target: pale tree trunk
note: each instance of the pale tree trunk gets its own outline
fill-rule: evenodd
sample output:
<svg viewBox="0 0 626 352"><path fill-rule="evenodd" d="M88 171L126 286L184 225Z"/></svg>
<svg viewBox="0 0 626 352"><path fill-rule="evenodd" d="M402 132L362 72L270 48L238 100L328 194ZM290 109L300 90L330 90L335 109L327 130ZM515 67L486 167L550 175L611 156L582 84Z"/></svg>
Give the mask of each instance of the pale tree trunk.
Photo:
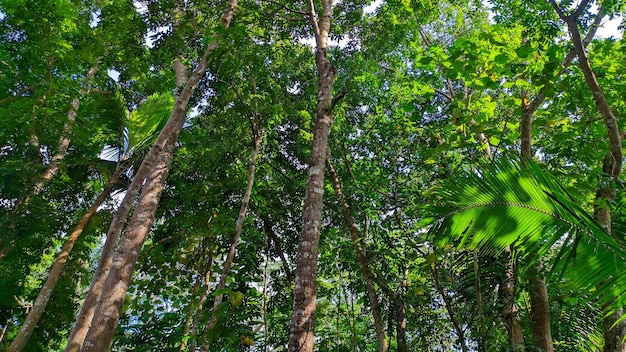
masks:
<svg viewBox="0 0 626 352"><path fill-rule="evenodd" d="M366 288L374 321L379 352L384 352L388 351L387 339L385 335L383 318L380 312L380 306L375 287L374 278L374 274L370 269L363 242L363 236L360 235L360 232L353 216L352 210L343 193L338 176L333 166L330 161L330 152L325 163L328 170L330 181L342 207L344 219L351 235L352 240L357 250L357 255L363 276L365 280Z"/></svg>
<svg viewBox="0 0 626 352"><path fill-rule="evenodd" d="M315 57L318 73L317 110L305 193L302 228L299 240L293 307L288 346L288 352L312 352L314 348L314 332L316 311L317 273L320 231L322 216L324 181L324 170L328 140L333 120L332 115L332 93L334 81L337 73L335 69L329 61L327 43L330 28L331 6L331 0L322 0L322 17L318 22L313 0L308 0L308 12L314 32L316 43L316 52Z"/></svg>
<svg viewBox="0 0 626 352"><path fill-rule="evenodd" d="M44 185L53 178L58 171L61 162L65 157L71 141L71 133L77 117L81 100L90 90L92 80L98 69L98 64L96 64L89 69L81 87L76 97L72 100L70 109L67 114L67 120L64 125L62 134L59 140L57 152L52 157L50 162L44 171L39 177L39 179L27 195L26 195L17 202L16 207L26 204L32 196L40 192Z"/></svg>
<svg viewBox="0 0 626 352"><path fill-rule="evenodd" d="M227 279L229 275L235 257L237 245L239 244L244 222L247 217L249 203L254 183L255 172L257 159L261 149L263 137L263 129L258 128L259 124L256 120L257 114L255 114L255 118L251 125L256 126L253 131L253 150L249 164L248 177L248 182L243 197L238 217L236 221L235 231L232 237L229 251L223 265L223 269L216 287L216 292L225 288ZM214 328L218 318L216 312L223 299L223 294L220 293L215 296L213 304L212 313L209 322L205 327L204 332L205 334ZM208 351L208 344L201 345L201 351Z"/></svg>
<svg viewBox="0 0 626 352"><path fill-rule="evenodd" d="M98 69L98 64L94 64L88 71L83 81L82 86L78 92L77 96L72 100L70 109L67 114L67 120L64 125L58 144L57 151L52 157L49 163L41 174L33 187L29 189L25 195L18 199L12 211L13 215L20 211L19 209L26 205L34 195L38 194L41 190L54 176L58 172L61 162L65 157L71 141L71 133L75 123L82 98L89 93L92 80ZM0 263L2 262L11 249L15 245L14 241L7 243L0 241ZM15 225L15 219L8 221L7 229L12 229Z"/></svg>
<svg viewBox="0 0 626 352"><path fill-rule="evenodd" d="M207 60L210 53L220 46L216 40L209 44L196 68L187 81L176 101L170 117L139 167L133 180L130 185L117 213L110 226L101 260L82 308L69 340L66 351L71 352L79 351L83 346L83 342L92 323L97 305L103 292L103 285L109 273L109 269L112 264L112 255L135 198L139 192L144 181L152 171L154 163L163 153L168 142L174 145L185 121L186 111L190 98L207 69L208 64ZM230 0L220 23L223 27L228 27L232 18L238 0ZM161 168L162 173L167 171ZM135 212L141 211L138 207Z"/></svg>
<svg viewBox="0 0 626 352"><path fill-rule="evenodd" d="M51 268L47 278L38 295L29 313L21 327L17 335L9 347L8 352L14 352L22 351L25 347L35 328L42 314L63 271L69 255L78 239L104 201L109 195L117 182L121 173L122 169L118 168L110 177L104 189L83 215L65 242Z"/></svg>
<svg viewBox="0 0 626 352"><path fill-rule="evenodd" d="M605 157L603 163L603 173L611 180L599 189L596 195L596 204L594 208L594 216L610 233L611 223L610 204L613 200L615 195L615 186L611 183L619 178L622 171L623 157L622 151L621 136L618 125L608 102L597 80L587 56L583 41L576 21L585 10L589 0L583 0L572 14L566 15L554 0L549 0L554 10L566 24L568 28L581 71L582 71L587 85L591 91L594 100L603 118L608 134L609 143L608 147L609 152ZM604 330L605 352L626 352L626 345L624 338L626 334L626 321L617 322L623 313L622 308L604 319Z"/></svg>

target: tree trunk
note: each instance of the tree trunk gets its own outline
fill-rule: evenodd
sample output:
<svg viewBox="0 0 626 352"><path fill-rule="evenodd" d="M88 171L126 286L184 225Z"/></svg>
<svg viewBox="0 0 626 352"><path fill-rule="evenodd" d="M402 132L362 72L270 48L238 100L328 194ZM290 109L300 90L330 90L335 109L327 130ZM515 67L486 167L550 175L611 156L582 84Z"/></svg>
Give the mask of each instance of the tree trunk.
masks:
<svg viewBox="0 0 626 352"><path fill-rule="evenodd" d="M500 286L499 292L500 298L503 304L503 318L509 338L509 343L514 350L524 350L524 338L522 329L519 323L519 310L515 302L515 291L517 275L516 265L514 263L515 257L514 259L510 248L507 248L504 253L505 265L505 274Z"/></svg>
<svg viewBox="0 0 626 352"><path fill-rule="evenodd" d="M200 317L206 300L211 280L211 269L213 261L213 251L211 247L210 251L208 263L206 271L204 275L204 279L201 296L198 305L194 318L190 333L191 344L190 345L189 351L196 351L197 337L198 330L199 326Z"/></svg>
<svg viewBox="0 0 626 352"><path fill-rule="evenodd" d="M543 270L541 260L530 270L529 281L529 289L531 304L531 316L534 345L541 348L546 351L554 351L551 334L549 304L549 299L545 280L540 276ZM534 114L544 101L545 97L541 91L529 104L526 95L522 95L522 122L520 126L522 161L526 158L532 158L533 154L532 149L532 119ZM592 40L601 21L605 14L605 10L601 7L588 33L582 41L582 46L587 46ZM562 63L563 68L558 74L559 77L571 63L573 59L577 56L576 50L572 49L565 58Z"/></svg>
<svg viewBox="0 0 626 352"><path fill-rule="evenodd" d="M32 308L21 327L16 337L9 347L8 352L18 352L24 349L38 322L42 314L63 271L69 255L78 239L90 221L104 201L109 195L118 180L122 170L123 169L119 168L110 176L105 188L83 215L78 223L65 242L51 268L49 274L36 299Z"/></svg>
<svg viewBox="0 0 626 352"><path fill-rule="evenodd" d="M608 148L610 153L606 155L603 164L603 171L610 182L606 182L598 191L596 195L596 204L594 208L594 216L610 233L611 225L610 203L614 200L615 190L612 182L621 176L623 160L621 138L619 127L608 102L597 80L587 56L583 41L578 27L577 20L586 8L588 0L582 0L572 15L566 15L556 3L555 0L549 0L554 10L566 24L568 28L581 71L582 71L587 85L591 91L594 100L603 118L608 135L609 143ZM626 322L622 320L619 324L615 324L623 313L621 310L604 318L604 326L605 352L626 352L626 344L624 340L626 333ZM600 17L602 8L597 16Z"/></svg>
<svg viewBox="0 0 626 352"><path fill-rule="evenodd" d="M317 262L323 201L324 179L324 170L328 140L332 122L332 92L336 71L329 61L327 49L327 40L330 27L331 5L331 0L322 0L323 11L321 21L317 21L313 0L308 1L310 21L313 27L316 41L316 63L318 72L317 111L305 194L302 231L299 240L293 308L288 347L289 352L312 352L314 347L314 332L316 308L317 276Z"/></svg>
<svg viewBox="0 0 626 352"><path fill-rule="evenodd" d="M172 138L167 144L162 155L153 168L142 191L135 211L126 230L123 234L114 256L112 265L103 287L102 293L98 302L91 325L83 342L82 352L97 352L110 350L115 333L127 289L136 263L145 240L153 222L163 188L169 172L169 168L173 155L176 139Z"/></svg>
<svg viewBox="0 0 626 352"><path fill-rule="evenodd" d="M236 249L239 243L244 222L247 217L248 211L248 207L254 182L256 164L259 153L261 149L263 137L263 129L253 131L253 144L254 146L249 165L248 176L248 182L242 200L242 202L236 224L235 231L232 237L229 251L223 265L223 270L216 287L216 292L225 288L227 279L236 253ZM216 310L223 300L223 294L217 294L214 299L212 313L209 322L204 329L204 333L211 331L217 322ZM208 345L201 345L201 351L208 351Z"/></svg>
<svg viewBox="0 0 626 352"><path fill-rule="evenodd" d="M528 288L530 297L531 309L531 325L533 336L533 342L534 346L539 348L546 352L554 352L553 342L551 334L551 321L549 303L549 298L545 280L542 276L543 268L542 260L540 257L529 271L529 284ZM533 154L532 149L532 119L534 111L529 108L528 101L527 92L523 92L522 97L522 120L520 125L521 147L521 156L522 162L532 159Z"/></svg>
<svg viewBox="0 0 626 352"><path fill-rule="evenodd" d="M457 315L454 310L453 305L450 298L441 285L438 276L439 271L436 264L435 262L431 268L431 272L433 276L434 280L434 284L435 288L440 295L444 303L444 305L456 332L461 345L462 352L467 352L468 350L465 340L463 327L461 322L459 322Z"/></svg>
<svg viewBox="0 0 626 352"><path fill-rule="evenodd" d="M407 319L406 316L406 305L402 304L395 307L396 309L395 311L397 320L396 329L396 334L397 352L408 352L408 346L406 336Z"/></svg>
<svg viewBox="0 0 626 352"><path fill-rule="evenodd" d="M274 244L277 253L281 259L281 261L286 278L288 282L293 282L293 276L292 271L289 266L289 263L282 248L280 239L272 227L269 218L261 213L260 217L263 223L263 227L265 231L269 236L271 240Z"/></svg>
<svg viewBox="0 0 626 352"><path fill-rule="evenodd" d="M130 185L117 213L109 229L101 260L82 308L69 340L66 352L76 352L81 350L86 335L95 313L96 305L101 300L102 288L112 263L112 254L134 200L145 180L150 173L156 160L161 154L167 143L174 145L178 135L181 130L185 120L187 105L199 81L203 77L208 65L207 58L219 45L216 39L209 44L196 68L177 98L170 117L139 167L133 180ZM223 27L228 27L232 18L238 0L230 0L220 23ZM174 141L169 142L170 138Z"/></svg>
<svg viewBox="0 0 626 352"><path fill-rule="evenodd" d="M330 161L330 155L327 156L326 164L329 174L330 181L343 209L344 219L348 227L353 243L356 247L358 260L365 280L367 292L374 320L379 352L384 352L388 351L388 347L384 329L384 324L380 310L380 306L375 287L373 274L369 267L368 259L365 252L362 239L363 239L357 226L354 219L351 207L347 202L342 191L339 179L335 170Z"/></svg>

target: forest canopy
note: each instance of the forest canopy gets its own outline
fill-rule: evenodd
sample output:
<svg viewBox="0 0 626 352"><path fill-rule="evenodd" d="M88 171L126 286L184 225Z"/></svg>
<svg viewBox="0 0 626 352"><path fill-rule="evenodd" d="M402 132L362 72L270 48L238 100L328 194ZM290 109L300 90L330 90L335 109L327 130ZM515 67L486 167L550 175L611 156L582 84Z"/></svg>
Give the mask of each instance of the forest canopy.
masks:
<svg viewBox="0 0 626 352"><path fill-rule="evenodd" d="M272 0L0 0L0 351L305 351L626 351L626 200L623 181L623 119L626 113L626 46L621 25L608 36L599 32L622 19L626 6L622 0L405 0L314 0L285 2Z"/></svg>

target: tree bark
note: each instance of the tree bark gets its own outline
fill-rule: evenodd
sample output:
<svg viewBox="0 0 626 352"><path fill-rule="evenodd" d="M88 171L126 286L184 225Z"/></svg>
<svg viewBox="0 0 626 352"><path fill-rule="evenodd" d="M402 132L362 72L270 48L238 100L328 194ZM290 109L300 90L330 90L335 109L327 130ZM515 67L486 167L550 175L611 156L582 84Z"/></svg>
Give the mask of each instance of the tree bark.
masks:
<svg viewBox="0 0 626 352"><path fill-rule="evenodd" d="M115 333L127 289L136 263L145 240L153 222L163 188L169 172L169 168L173 155L176 139L172 138L167 144L164 151L152 170L143 189L135 211L121 239L115 254L111 268L108 274L89 329L80 352L97 352L110 350Z"/></svg>
<svg viewBox="0 0 626 352"><path fill-rule="evenodd" d="M174 144L184 124L188 103L200 80L204 75L208 66L208 57L220 44L215 40L209 44L196 68L187 81L176 101L170 117L139 167L116 214L109 229L101 260L82 308L69 340L66 352L76 352L81 350L86 335L94 316L97 302L101 300L102 286L112 264L112 254L136 196L150 173L157 158L161 155L164 148L168 143ZM230 0L220 22L223 27L228 27L234 13L238 0ZM137 208L136 212L141 210Z"/></svg>
<svg viewBox="0 0 626 352"><path fill-rule="evenodd" d="M601 186L596 195L596 204L594 208L594 218L610 232L611 224L610 203L614 200L615 190L613 180L618 179L622 171L623 157L620 130L612 110L599 84L588 59L578 26L577 21L586 8L588 0L583 0L572 14L566 15L554 0L549 0L554 10L567 25L581 71L582 71L587 85L591 91L593 98L604 121L607 130L609 142L608 148L610 153L605 156L603 164L603 171L608 179L605 185ZM626 335L626 321L617 322L623 313L622 309L604 318L604 352L626 352L626 344L623 340Z"/></svg>
<svg viewBox="0 0 626 352"><path fill-rule="evenodd" d="M541 257L529 270L529 283L528 287L529 291L531 307L531 326L534 346L539 348L546 352L553 352L554 350L551 332L551 321L549 303L549 298L545 280L542 276L543 266ZM527 92L523 92L522 97L522 120L520 125L521 147L521 156L522 162L532 159L533 154L532 149L532 123L533 113L528 104Z"/></svg>
<svg viewBox="0 0 626 352"><path fill-rule="evenodd" d="M367 292L374 320L376 334L379 352L388 352L388 347L384 329L384 324L380 310L380 306L375 287L374 280L374 275L369 266L368 259L366 255L362 240L363 239L353 216L352 210L343 193L338 176L333 166L330 161L330 155L327 155L326 166L328 170L330 180L334 190L342 206L344 219L351 235L352 241L356 248L358 260L365 280Z"/></svg>
<svg viewBox="0 0 626 352"><path fill-rule="evenodd" d="M121 173L122 169L118 168L110 177L104 189L82 216L80 220L65 242L50 270L49 274L36 299L33 306L21 327L16 337L9 347L8 352L18 352L24 349L36 326L42 314L63 271L69 255L78 239L104 201L109 195L117 182Z"/></svg>
<svg viewBox="0 0 626 352"><path fill-rule="evenodd" d="M524 350L524 335L519 320L519 310L515 302L515 291L517 275L516 265L514 264L514 260L511 249L507 248L504 253L505 261L505 275L502 282L500 284L499 295L503 305L503 318L509 338L509 343L514 350Z"/></svg>
<svg viewBox="0 0 626 352"><path fill-rule="evenodd" d="M329 61L327 43L330 26L331 8L331 0L322 0L322 17L318 24L313 0L308 0L310 22L313 26L316 43L316 54L315 58L318 72L317 111L305 193L302 230L299 241L293 308L288 347L289 352L312 352L314 347L314 332L316 308L317 278L317 262L323 201L324 179L324 170L328 138L333 120L332 115L332 92L336 71Z"/></svg>

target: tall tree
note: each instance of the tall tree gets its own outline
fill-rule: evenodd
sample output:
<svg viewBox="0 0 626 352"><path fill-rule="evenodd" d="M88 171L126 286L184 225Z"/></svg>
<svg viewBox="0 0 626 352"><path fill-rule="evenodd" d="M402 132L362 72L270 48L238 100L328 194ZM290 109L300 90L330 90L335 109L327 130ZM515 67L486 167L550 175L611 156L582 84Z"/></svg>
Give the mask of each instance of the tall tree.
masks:
<svg viewBox="0 0 626 352"><path fill-rule="evenodd" d="M305 195L302 227L299 242L292 316L288 348L289 352L312 352L314 348L314 335L317 292L317 274L320 232L321 231L324 184L324 171L329 136L333 120L332 112L333 108L333 86L337 72L329 60L328 45L329 34L331 26L332 0L322 0L322 9L321 18L318 18L313 0L308 0L308 15L316 43L315 56L318 83L317 94L317 109L310 157Z"/></svg>

